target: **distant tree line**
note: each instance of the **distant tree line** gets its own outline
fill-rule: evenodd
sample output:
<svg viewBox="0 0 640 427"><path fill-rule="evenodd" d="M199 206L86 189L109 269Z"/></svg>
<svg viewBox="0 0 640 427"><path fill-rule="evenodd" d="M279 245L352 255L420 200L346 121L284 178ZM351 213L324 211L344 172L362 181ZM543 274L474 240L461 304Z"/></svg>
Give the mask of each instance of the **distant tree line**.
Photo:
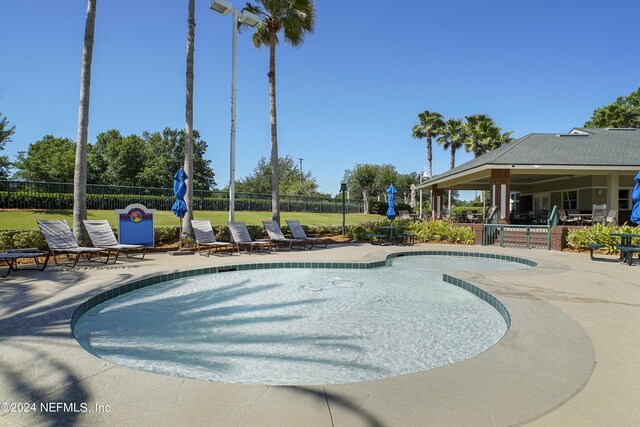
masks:
<svg viewBox="0 0 640 427"><path fill-rule="evenodd" d="M293 159L289 155L278 159L278 171L279 191L280 195L287 196L299 195L300 196L329 196L318 192L318 185L316 180L311 171L301 172ZM272 192L272 172L271 161L264 157L262 157L250 175L240 179L236 183L236 191L240 192L266 194Z"/></svg>
<svg viewBox="0 0 640 427"><path fill-rule="evenodd" d="M171 187L175 172L183 166L184 158L185 130L165 128L162 132L143 132L141 136L134 134L124 136L117 130L113 129L98 135L96 143L88 145L87 156L87 184L96 184L153 187ZM13 165L17 170L14 175L15 179L55 182L72 182L74 177L74 168L76 152L76 143L69 139L47 135L30 145L28 150L19 152ZM207 143L201 139L199 133L193 130L194 142L193 156L195 189L211 189L215 187L215 175L209 160L203 159L207 149Z"/></svg>
<svg viewBox="0 0 640 427"><path fill-rule="evenodd" d="M10 126L7 117L3 117L2 113L0 113L0 152L3 151L6 143L11 141L11 137L15 131L15 126ZM7 179L9 175L9 169L11 165L8 156L0 155L0 179Z"/></svg>
<svg viewBox="0 0 640 427"><path fill-rule="evenodd" d="M396 197L409 203L411 190L411 184L419 184L419 174L414 172L403 174L399 173L393 165L385 164L381 165L369 164L356 164L353 169L346 170L342 181L347 184L347 189L350 193L350 198L355 199L363 199L364 213L369 213L369 198L378 196L386 198L386 191L391 183L393 184L397 191Z"/></svg>

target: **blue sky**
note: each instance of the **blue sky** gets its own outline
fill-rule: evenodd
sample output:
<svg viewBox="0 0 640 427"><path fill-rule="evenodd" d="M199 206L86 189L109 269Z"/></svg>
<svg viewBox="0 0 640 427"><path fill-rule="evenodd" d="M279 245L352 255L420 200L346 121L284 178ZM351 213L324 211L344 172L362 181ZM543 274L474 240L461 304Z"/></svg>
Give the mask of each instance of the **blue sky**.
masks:
<svg viewBox="0 0 640 427"><path fill-rule="evenodd" d="M414 0L381 2L318 0L316 29L298 50L282 43L277 50L277 86L279 154L303 159L303 170L311 170L323 192L337 194L343 173L358 163L394 164L401 174L419 170L427 164L425 141L411 139L411 129L418 113L426 109L442 113L447 118L485 112L494 118L498 125L518 138L532 132L564 132L583 124L597 108L640 88L637 24L640 2L633 0L491 0ZM98 0L92 73L89 142L94 143L97 134L116 127L124 134L184 127L187 0ZM47 134L76 140L81 55L87 1L1 0L0 110L16 128L13 141L4 148L10 158ZM219 187L228 184L231 59L231 18L209 10L208 1L196 0L196 33L194 126L209 145L206 157L211 160ZM269 156L268 51L253 48L248 30L239 35L237 91L237 178L249 175L261 156ZM449 169L449 153L434 146L434 174ZM471 154L458 152L457 165L472 158ZM237 8L245 3L233 0Z"/></svg>

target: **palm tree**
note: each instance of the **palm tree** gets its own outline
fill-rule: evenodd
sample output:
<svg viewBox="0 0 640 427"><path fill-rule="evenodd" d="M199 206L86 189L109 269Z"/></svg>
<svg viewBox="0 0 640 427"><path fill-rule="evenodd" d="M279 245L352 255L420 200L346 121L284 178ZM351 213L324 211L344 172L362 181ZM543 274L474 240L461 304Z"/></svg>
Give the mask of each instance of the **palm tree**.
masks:
<svg viewBox="0 0 640 427"><path fill-rule="evenodd" d="M437 138L437 142L442 145L445 150L450 149L451 155L450 167L452 170L455 166L455 157L456 151L464 145L464 138L462 120L453 118L446 121L440 135ZM451 212L452 194L451 189L448 192L448 206L449 212Z"/></svg>
<svg viewBox="0 0 640 427"><path fill-rule="evenodd" d="M464 146L464 137L462 120L453 118L446 120L445 125L440 134L437 138L437 142L442 145L445 150L450 149L451 151L451 156L450 167L452 170L455 166L455 159L456 151Z"/></svg>
<svg viewBox="0 0 640 427"><path fill-rule="evenodd" d="M187 176L187 192L185 195L185 200L187 207L187 211L183 222L184 224L182 232L184 236L193 236L193 230L191 224L193 217L193 184L195 181L194 177L193 156L193 97L194 75L194 50L195 28L195 0L189 0L188 5L188 23L187 46L186 79L186 110L185 133L185 155L183 168Z"/></svg>
<svg viewBox="0 0 640 427"><path fill-rule="evenodd" d="M474 114L476 115L465 116L466 121L463 125L464 141L465 148L467 152L473 152L476 158L499 147L504 144L512 142L514 138L510 137L513 131L502 133L500 128L496 125L492 118L485 114ZM483 207L483 220L484 222L485 202L485 194L483 190L481 196Z"/></svg>
<svg viewBox="0 0 640 427"><path fill-rule="evenodd" d="M430 177L433 177L432 162L432 138L436 137L441 133L444 126L443 116L439 113L426 110L418 115L419 123L413 126L412 131L412 137L415 139L426 138L427 144L427 157Z"/></svg>
<svg viewBox="0 0 640 427"><path fill-rule="evenodd" d="M86 197L87 169L88 126L89 118L90 90L92 56L94 40L95 19L96 9L96 0L88 0L83 49L82 55L81 80L78 119L77 140L74 179L73 229L74 234L77 240L81 242L86 240L82 221L87 219Z"/></svg>
<svg viewBox="0 0 640 427"><path fill-rule="evenodd" d="M272 220L280 223L279 181L276 101L276 75L275 60L276 46L279 42L278 33L283 29L284 41L295 47L300 46L304 41L305 34L313 32L315 21L315 6L311 0L257 0L262 6L248 3L243 9L259 16L261 20L256 27L252 39L255 48L268 47L270 53L268 78L269 82L270 110L271 144L272 192Z"/></svg>

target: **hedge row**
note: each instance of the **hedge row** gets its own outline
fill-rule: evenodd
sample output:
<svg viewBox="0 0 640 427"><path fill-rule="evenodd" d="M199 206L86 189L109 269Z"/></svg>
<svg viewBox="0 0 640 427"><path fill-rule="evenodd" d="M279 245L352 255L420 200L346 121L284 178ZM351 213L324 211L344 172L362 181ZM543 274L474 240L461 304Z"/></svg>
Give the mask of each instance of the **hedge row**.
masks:
<svg viewBox="0 0 640 427"><path fill-rule="evenodd" d="M24 193L16 192L0 196L0 208L19 209L27 209L64 210L73 209L73 195L66 193ZM170 210L175 200L174 196L117 194L87 194L87 208L99 210L121 209L132 203L140 203L151 209L164 210ZM305 212L334 213L342 211L342 204L340 200L303 200L287 196L282 196L280 202L282 211L289 212ZM235 198L235 209L239 211L270 211L272 207L270 198L258 196L250 197ZM216 197L194 197L194 209L202 211L226 211L229 207L229 200L223 193ZM361 203L356 201L347 204L347 212L361 212Z"/></svg>

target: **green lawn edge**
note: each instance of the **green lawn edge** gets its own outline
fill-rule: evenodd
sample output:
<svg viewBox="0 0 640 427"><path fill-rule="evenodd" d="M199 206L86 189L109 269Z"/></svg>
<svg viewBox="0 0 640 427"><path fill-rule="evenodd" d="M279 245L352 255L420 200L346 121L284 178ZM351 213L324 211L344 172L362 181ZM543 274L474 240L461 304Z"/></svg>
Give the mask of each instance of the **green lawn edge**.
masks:
<svg viewBox="0 0 640 427"><path fill-rule="evenodd" d="M71 210L5 210L0 212L0 230L29 230L38 229L36 219L64 219L68 221L70 226L73 226L73 214ZM282 226L287 219L299 219L303 225L342 225L342 213L287 212L281 212L280 216ZM235 211L235 221L243 221L249 225L262 225L261 220L271 220L271 212ZM228 220L228 211L194 211L194 219L210 220L213 225L226 225ZM154 226L158 227L173 226L179 226L179 219L170 211L155 211L154 216ZM386 217L379 215L354 213L345 214L346 225L356 225L364 222L379 221ZM111 226L117 228L118 223L116 211L110 210L89 210L87 215L90 220L104 219L108 220Z"/></svg>

